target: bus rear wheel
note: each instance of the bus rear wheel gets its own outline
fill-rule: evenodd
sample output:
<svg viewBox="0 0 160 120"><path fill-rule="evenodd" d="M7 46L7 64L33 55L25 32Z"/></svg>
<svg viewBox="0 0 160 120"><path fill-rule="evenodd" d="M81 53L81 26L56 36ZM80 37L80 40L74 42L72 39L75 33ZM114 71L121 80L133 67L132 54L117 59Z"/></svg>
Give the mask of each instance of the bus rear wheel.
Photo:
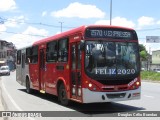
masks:
<svg viewBox="0 0 160 120"><path fill-rule="evenodd" d="M61 104L65 106L67 106L69 103L69 101L67 97L67 93L65 89L64 84L60 84L58 91L58 98Z"/></svg>
<svg viewBox="0 0 160 120"><path fill-rule="evenodd" d="M28 78L26 78L26 92L30 94L31 94L32 90L30 87L30 82Z"/></svg>

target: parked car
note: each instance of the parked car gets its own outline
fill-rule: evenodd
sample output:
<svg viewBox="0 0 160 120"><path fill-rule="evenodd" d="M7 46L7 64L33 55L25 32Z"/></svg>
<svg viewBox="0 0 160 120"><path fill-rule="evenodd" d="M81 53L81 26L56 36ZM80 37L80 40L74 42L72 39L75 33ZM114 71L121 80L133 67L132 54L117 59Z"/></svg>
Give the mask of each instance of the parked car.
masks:
<svg viewBox="0 0 160 120"><path fill-rule="evenodd" d="M10 71L8 66L1 66L0 69L0 75L10 75Z"/></svg>
<svg viewBox="0 0 160 120"><path fill-rule="evenodd" d="M141 68L141 71L146 71L148 69L146 68Z"/></svg>
<svg viewBox="0 0 160 120"><path fill-rule="evenodd" d="M159 73L160 73L160 68L156 68L154 69L152 70Z"/></svg>

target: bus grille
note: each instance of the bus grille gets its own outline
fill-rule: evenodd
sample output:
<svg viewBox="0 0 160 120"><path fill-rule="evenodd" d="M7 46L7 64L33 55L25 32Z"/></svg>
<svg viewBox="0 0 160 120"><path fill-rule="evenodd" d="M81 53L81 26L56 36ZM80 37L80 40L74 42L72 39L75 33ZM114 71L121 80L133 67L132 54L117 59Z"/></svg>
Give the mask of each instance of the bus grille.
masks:
<svg viewBox="0 0 160 120"><path fill-rule="evenodd" d="M133 79L125 79L127 80L123 79L118 79L120 80L96 80L99 82L104 85L121 85L130 83Z"/></svg>
<svg viewBox="0 0 160 120"><path fill-rule="evenodd" d="M124 98L126 94L127 93L121 93L117 94L106 94L106 96L110 99L120 98Z"/></svg>

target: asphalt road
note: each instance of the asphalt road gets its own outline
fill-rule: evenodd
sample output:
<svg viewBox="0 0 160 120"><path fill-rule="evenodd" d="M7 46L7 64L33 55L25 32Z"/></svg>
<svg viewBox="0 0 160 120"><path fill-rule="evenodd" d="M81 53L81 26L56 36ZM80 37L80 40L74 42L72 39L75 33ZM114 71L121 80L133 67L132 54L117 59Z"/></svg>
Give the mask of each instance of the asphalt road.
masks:
<svg viewBox="0 0 160 120"><path fill-rule="evenodd" d="M144 119L149 120L147 119L153 120L160 119L156 117L132 117L128 118L124 117L108 117L106 116L113 116L113 114L120 113L130 112L145 111L160 111L160 107L159 103L160 97L160 83L142 82L142 92L141 99L139 100L135 100L119 102L98 104L81 104L72 102L70 106L66 107L59 104L56 97L52 95L46 94L41 94L37 92L35 90L33 94L27 94L24 87L20 85L16 81L15 76L15 72L12 72L10 76L2 76L1 79L1 85L0 85L2 92L3 100L5 101L5 105L4 106L5 110L14 111L59 111L52 113L59 117L56 119L60 119L64 118L66 120L66 117L62 117L62 118L59 116L64 116L67 114L71 114L72 117L67 117L70 120L74 119L76 116L76 120L80 119L81 120L86 119L86 117L90 119L98 119L99 117L104 119L107 117L107 119L107 120L111 119L112 120L118 119L119 120L137 119L142 120ZM28 119L34 120L38 120L41 118L30 118ZM77 119L76 115L80 116ZM67 112L62 112L64 111L69 111ZM53 118L49 118L47 119L51 119Z"/></svg>

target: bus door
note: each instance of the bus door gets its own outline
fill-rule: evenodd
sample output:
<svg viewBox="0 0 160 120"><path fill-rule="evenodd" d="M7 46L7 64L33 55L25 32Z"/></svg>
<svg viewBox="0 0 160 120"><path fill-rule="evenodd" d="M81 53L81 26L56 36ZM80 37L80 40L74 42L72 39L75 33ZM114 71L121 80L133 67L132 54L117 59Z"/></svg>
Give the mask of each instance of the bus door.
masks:
<svg viewBox="0 0 160 120"><path fill-rule="evenodd" d="M82 99L81 92L82 94L81 89L81 57L80 44L78 43L74 43L72 44L71 45L71 96L74 100L75 99L81 100Z"/></svg>
<svg viewBox="0 0 160 120"><path fill-rule="evenodd" d="M21 78L22 81L23 86L25 84L26 76L25 64L25 60L26 56L25 53L22 53L22 57L21 70L21 74L22 80Z"/></svg>
<svg viewBox="0 0 160 120"><path fill-rule="evenodd" d="M46 69L45 62L45 49L40 49L40 67L39 65L40 69L39 67L40 72L38 73L40 73L39 77L39 81L40 91L41 93L45 93L45 73Z"/></svg>
<svg viewBox="0 0 160 120"><path fill-rule="evenodd" d="M19 50L17 51L17 55L16 68L16 78L17 82L18 82L22 85L23 84L22 79L22 75L21 68L22 70L21 63L21 58L22 60L21 56L22 58L21 54L22 54L21 50Z"/></svg>

